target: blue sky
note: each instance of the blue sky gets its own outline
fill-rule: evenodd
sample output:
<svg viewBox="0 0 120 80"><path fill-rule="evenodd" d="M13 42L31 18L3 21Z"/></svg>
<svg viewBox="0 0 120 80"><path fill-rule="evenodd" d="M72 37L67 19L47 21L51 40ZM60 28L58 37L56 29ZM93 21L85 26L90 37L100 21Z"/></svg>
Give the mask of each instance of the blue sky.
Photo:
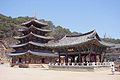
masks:
<svg viewBox="0 0 120 80"><path fill-rule="evenodd" d="M92 30L95 29L102 38L106 32L106 37L120 39L120 0L1 0L0 3L0 13L5 15L8 16L16 17L21 16L28 16L32 17L34 16L34 12L36 9L36 14L38 19L43 19L52 21L54 24L54 25L58 26L59 25L65 28L67 28L73 31L84 33Z"/></svg>

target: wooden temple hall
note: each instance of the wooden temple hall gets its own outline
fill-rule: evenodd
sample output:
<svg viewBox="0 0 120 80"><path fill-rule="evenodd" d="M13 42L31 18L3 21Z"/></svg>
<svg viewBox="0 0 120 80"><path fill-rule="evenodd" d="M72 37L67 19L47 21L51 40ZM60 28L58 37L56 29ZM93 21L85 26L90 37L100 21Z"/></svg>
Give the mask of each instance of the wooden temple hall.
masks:
<svg viewBox="0 0 120 80"><path fill-rule="evenodd" d="M92 31L84 34L79 35L65 36L60 40L56 41L54 41L54 38L46 35L51 32L53 31L49 30L46 30L42 28L48 26L46 23L41 22L36 19L33 19L33 20L23 23L22 22L22 26L24 26L24 28L17 30L22 33L22 35L17 37L13 37L18 40L19 40L19 43L15 45L11 45L9 46L15 50L16 51L9 53L6 54L12 58L12 63L15 64L21 63L26 64L33 64L50 63L57 63L55 62L64 63L78 63L95 62L101 62L104 60L102 56L105 53L106 49L107 48L112 46L107 43L102 41L95 30Z"/></svg>

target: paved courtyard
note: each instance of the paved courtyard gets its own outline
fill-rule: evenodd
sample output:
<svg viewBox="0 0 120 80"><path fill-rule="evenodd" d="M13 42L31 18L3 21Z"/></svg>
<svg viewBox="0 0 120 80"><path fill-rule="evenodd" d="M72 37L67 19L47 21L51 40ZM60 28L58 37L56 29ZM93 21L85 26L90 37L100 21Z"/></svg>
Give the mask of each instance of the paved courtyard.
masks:
<svg viewBox="0 0 120 80"><path fill-rule="evenodd" d="M120 80L120 72L115 72L115 75L111 75L111 71L110 70L106 71L96 72L78 72L62 71L57 71L49 70L38 68L12 68L8 66L0 65L0 80Z"/></svg>

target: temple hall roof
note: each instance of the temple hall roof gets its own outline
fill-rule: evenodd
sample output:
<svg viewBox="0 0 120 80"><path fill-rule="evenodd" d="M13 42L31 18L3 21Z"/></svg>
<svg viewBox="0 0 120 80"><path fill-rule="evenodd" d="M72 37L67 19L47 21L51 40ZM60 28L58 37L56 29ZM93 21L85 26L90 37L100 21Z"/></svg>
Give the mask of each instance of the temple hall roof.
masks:
<svg viewBox="0 0 120 80"><path fill-rule="evenodd" d="M105 46L109 46L109 47L114 45L111 45L101 40L96 31L94 29L93 31L80 35L66 36L64 37L60 40L54 43L50 44L47 45L53 47L58 47L67 46L78 45L89 42L90 41L94 40L98 41L101 45Z"/></svg>

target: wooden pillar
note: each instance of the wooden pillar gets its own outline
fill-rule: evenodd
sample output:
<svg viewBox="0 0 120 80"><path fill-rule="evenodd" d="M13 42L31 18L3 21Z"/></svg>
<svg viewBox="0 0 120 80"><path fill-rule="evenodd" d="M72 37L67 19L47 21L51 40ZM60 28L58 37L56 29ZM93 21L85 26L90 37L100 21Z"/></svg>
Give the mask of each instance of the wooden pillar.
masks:
<svg viewBox="0 0 120 80"><path fill-rule="evenodd" d="M12 63L14 63L14 60L12 56Z"/></svg>
<svg viewBox="0 0 120 80"><path fill-rule="evenodd" d="M25 58L25 65L26 63L26 56Z"/></svg>
<svg viewBox="0 0 120 80"><path fill-rule="evenodd" d="M15 56L14 58L14 63L16 63Z"/></svg>
<svg viewBox="0 0 120 80"><path fill-rule="evenodd" d="M68 53L66 53L65 59L65 63L68 63Z"/></svg>
<svg viewBox="0 0 120 80"><path fill-rule="evenodd" d="M80 64L81 62L81 54L80 52L78 56L79 62Z"/></svg>
<svg viewBox="0 0 120 80"><path fill-rule="evenodd" d="M53 62L52 61L51 56L49 59L49 63Z"/></svg>
<svg viewBox="0 0 120 80"><path fill-rule="evenodd" d="M86 57L88 55L85 55L84 58L85 62L84 60L85 64L87 62Z"/></svg>
<svg viewBox="0 0 120 80"><path fill-rule="evenodd" d="M45 57L45 62L47 65L47 57Z"/></svg>
<svg viewBox="0 0 120 80"><path fill-rule="evenodd" d="M81 56L81 64L83 62L82 55Z"/></svg>
<svg viewBox="0 0 120 80"><path fill-rule="evenodd" d="M109 62L111 62L111 58L109 56Z"/></svg>
<svg viewBox="0 0 120 80"><path fill-rule="evenodd" d="M89 55L89 62L92 62L92 57L90 52Z"/></svg>
<svg viewBox="0 0 120 80"><path fill-rule="evenodd" d="M60 52L59 54L59 63L61 63Z"/></svg>
<svg viewBox="0 0 120 80"><path fill-rule="evenodd" d="M99 62L101 62L101 53L99 56Z"/></svg>
<svg viewBox="0 0 120 80"><path fill-rule="evenodd" d="M72 62L76 63L75 62L75 56L72 56Z"/></svg>
<svg viewBox="0 0 120 80"><path fill-rule="evenodd" d="M78 55L78 59L77 60L79 64L80 62L80 52Z"/></svg>
<svg viewBox="0 0 120 80"><path fill-rule="evenodd" d="M23 58L21 58L21 62L23 65Z"/></svg>
<svg viewBox="0 0 120 80"><path fill-rule="evenodd" d="M31 58L29 58L29 63L31 63Z"/></svg>
<svg viewBox="0 0 120 80"><path fill-rule="evenodd" d="M36 56L34 59L34 63L36 63Z"/></svg>
<svg viewBox="0 0 120 80"><path fill-rule="evenodd" d="M96 61L96 53L94 57L95 63Z"/></svg>
<svg viewBox="0 0 120 80"><path fill-rule="evenodd" d="M39 57L40 61L39 63L41 64L41 57L40 59Z"/></svg>

